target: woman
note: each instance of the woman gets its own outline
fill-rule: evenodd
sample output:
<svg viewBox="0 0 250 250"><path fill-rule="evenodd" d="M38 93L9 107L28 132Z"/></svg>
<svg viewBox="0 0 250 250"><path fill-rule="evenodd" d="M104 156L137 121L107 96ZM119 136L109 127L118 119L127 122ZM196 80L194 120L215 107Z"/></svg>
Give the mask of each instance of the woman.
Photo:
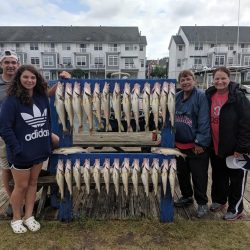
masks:
<svg viewBox="0 0 250 250"><path fill-rule="evenodd" d="M214 86L210 87L206 92L210 106L210 111L212 136L213 146L210 154L212 170L212 191L211 189L212 204L210 210L214 212L222 210L228 201L227 213L223 216L225 220L235 220L241 217L243 209L243 196L247 174L246 170L242 169L231 169L226 166L226 157L232 155L237 158L241 156L244 153L250 153L250 103L243 93L239 88L239 85L230 81L230 71L224 67L219 67L213 71L213 80Z"/></svg>
<svg viewBox="0 0 250 250"><path fill-rule="evenodd" d="M208 168L209 160L209 154L207 149L210 144L210 134L209 111L208 103L206 98L205 93L195 87L195 78L193 73L189 70L185 70L179 73L179 82L181 89L181 91L177 93L176 98L176 122L175 120L176 132L175 139L177 148L188 156L184 159L180 157L177 160L177 174L182 195L182 197L175 202L175 206L180 207L189 205L193 203L193 194L198 205L197 216L199 218L203 217L208 212L207 201L208 203L207 193ZM191 184L191 174L192 176L193 188Z"/></svg>
<svg viewBox="0 0 250 250"><path fill-rule="evenodd" d="M1 135L6 144L8 161L11 163L11 170L15 184L13 192L11 194L10 201L13 211L13 218L11 222L11 226L14 233L24 233L27 231L26 227L32 231L36 231L40 229L40 224L32 216L36 193L38 176L42 167L42 163L48 158L51 152L51 135L50 116L49 103L47 95L47 85L39 72L32 65L23 65L17 70L12 83L9 87L7 97L2 106L0 117L0 129ZM21 220L21 212L24 202L25 210L24 218Z"/></svg>

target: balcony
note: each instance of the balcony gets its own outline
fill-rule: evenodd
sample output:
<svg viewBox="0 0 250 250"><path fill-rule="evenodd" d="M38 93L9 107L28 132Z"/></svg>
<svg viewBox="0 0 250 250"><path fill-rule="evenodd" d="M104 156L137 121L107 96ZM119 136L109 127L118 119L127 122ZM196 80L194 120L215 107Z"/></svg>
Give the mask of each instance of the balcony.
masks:
<svg viewBox="0 0 250 250"><path fill-rule="evenodd" d="M105 65L103 64L91 64L90 67L92 69L105 69Z"/></svg>
<svg viewBox="0 0 250 250"><path fill-rule="evenodd" d="M45 47L44 52L48 53L55 52L55 48L46 48Z"/></svg>
<svg viewBox="0 0 250 250"><path fill-rule="evenodd" d="M215 53L213 54L222 53L228 53L229 49L228 51L228 47L224 46L225 47L214 47L209 49L208 52L209 53Z"/></svg>
<svg viewBox="0 0 250 250"><path fill-rule="evenodd" d="M110 52L120 52L120 48L116 47L109 47L108 50Z"/></svg>
<svg viewBox="0 0 250 250"><path fill-rule="evenodd" d="M138 69L138 66L137 68L135 64L125 64L125 69Z"/></svg>

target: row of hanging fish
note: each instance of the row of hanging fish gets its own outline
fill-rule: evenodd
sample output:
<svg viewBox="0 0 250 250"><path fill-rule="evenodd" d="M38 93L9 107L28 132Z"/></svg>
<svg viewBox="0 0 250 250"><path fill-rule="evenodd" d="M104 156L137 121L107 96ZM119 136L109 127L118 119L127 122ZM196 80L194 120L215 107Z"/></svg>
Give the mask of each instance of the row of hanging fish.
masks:
<svg viewBox="0 0 250 250"><path fill-rule="evenodd" d="M90 193L91 178L93 178L98 193L100 193L101 187L101 175L103 178L107 194L109 194L111 180L113 182L116 195L118 195L120 191L120 179L122 180L123 188L127 197L128 195L129 178L131 178L135 195L138 196L138 186L140 177L143 185L146 196L148 197L149 193L149 183L151 178L155 196L158 192L158 183L161 178L164 196L166 195L167 189L167 182L169 181L172 196L174 192L176 173L176 160L175 158L163 160L160 166L158 158L153 158L151 166L149 162L149 158L144 158L140 167L139 159L134 159L132 164L130 167L130 159L125 157L122 163L119 158L115 158L112 165L109 158L105 158L103 166L100 165L100 159L96 159L93 167L90 166L90 159L85 159L82 167L80 163L80 159L76 159L73 165L70 159L66 160L65 167L63 160L58 159L56 178L59 189L61 195L61 199L64 199L64 180L66 181L67 187L70 194L72 197L73 187L73 178L79 192L81 189L82 177L84 181L87 194Z"/></svg>
<svg viewBox="0 0 250 250"><path fill-rule="evenodd" d="M136 127L136 132L140 131L139 120L140 112L142 112L145 120L145 131L149 131L149 123L150 113L152 112L154 119L154 124L157 131L159 128L159 118L162 117L163 126L166 126L168 116L172 128L174 127L175 105L175 84L166 82L161 85L159 82L155 82L152 92L150 89L150 84L146 82L141 93L140 84L135 83L132 90L129 83L125 83L123 93L121 93L120 83L116 82L114 88L113 93L110 93L110 87L109 83L105 82L102 92L100 90L100 83L95 83L93 94L91 91L91 84L85 81L82 92L80 82L75 82L74 84L66 83L64 88L64 83L58 82L55 97L55 107L59 118L59 122L62 126L64 134L72 133L73 129L78 132L83 128L83 114L86 114L90 134L94 130L93 119L95 114L98 130L113 131L110 124L111 108L113 108L115 118L118 124L118 131L120 132L125 131L121 121L125 119L127 126L127 132L133 132L130 119L135 119ZM70 125L69 130L66 125L66 116ZM73 122L75 118L78 122ZM106 122L103 124L102 118Z"/></svg>

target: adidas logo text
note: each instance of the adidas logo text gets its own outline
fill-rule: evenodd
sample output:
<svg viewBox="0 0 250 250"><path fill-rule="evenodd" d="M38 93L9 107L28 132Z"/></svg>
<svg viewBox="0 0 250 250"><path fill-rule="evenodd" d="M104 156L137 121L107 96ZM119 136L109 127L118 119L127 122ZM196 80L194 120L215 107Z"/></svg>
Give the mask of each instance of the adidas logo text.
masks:
<svg viewBox="0 0 250 250"><path fill-rule="evenodd" d="M45 130L41 129L39 132L37 129L32 133L30 134L26 134L25 136L25 140L28 141L34 140L41 137L46 137L50 135L49 130Z"/></svg>

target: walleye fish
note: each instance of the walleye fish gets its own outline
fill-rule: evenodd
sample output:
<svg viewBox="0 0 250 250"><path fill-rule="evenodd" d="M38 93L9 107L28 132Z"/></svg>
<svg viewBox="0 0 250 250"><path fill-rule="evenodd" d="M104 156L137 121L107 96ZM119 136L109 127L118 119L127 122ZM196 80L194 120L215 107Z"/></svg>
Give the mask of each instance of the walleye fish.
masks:
<svg viewBox="0 0 250 250"><path fill-rule="evenodd" d="M134 191L136 195L137 197L138 195L138 184L139 180L138 173L140 172L139 159L134 159L132 166L132 181L134 189Z"/></svg>
<svg viewBox="0 0 250 250"><path fill-rule="evenodd" d="M94 91L93 96L93 107L95 111L95 115L97 119L98 123L98 128L99 130L103 129L103 126L101 116L101 100L100 85L99 83L95 83Z"/></svg>
<svg viewBox="0 0 250 250"><path fill-rule="evenodd" d="M154 153L168 155L174 155L178 157L180 156L184 158L188 155L183 154L179 149L175 148L166 148L156 147L152 147L151 150L152 153Z"/></svg>
<svg viewBox="0 0 250 250"><path fill-rule="evenodd" d="M63 154L65 155L72 154L85 152L89 152L89 150L88 149L84 149L80 147L76 146L74 147L68 147L58 148L53 150L53 154Z"/></svg>
<svg viewBox="0 0 250 250"><path fill-rule="evenodd" d="M96 188L99 194L100 194L100 159L95 159L95 161L93 171L93 176L96 186Z"/></svg>
<svg viewBox="0 0 250 250"><path fill-rule="evenodd" d="M66 126L66 116L64 102L64 84L60 82L58 82L55 94L55 101L54 103L59 120L58 122L62 124L63 134L68 134L68 130Z"/></svg>
<svg viewBox="0 0 250 250"><path fill-rule="evenodd" d="M75 163L73 167L73 173L74 179L76 183L76 186L79 192L81 189L81 170L80 163L80 159L76 159Z"/></svg>
<svg viewBox="0 0 250 250"><path fill-rule="evenodd" d="M66 83L65 92L65 97L64 102L65 108L68 118L70 125L70 133L72 133L73 129L74 114L73 110L72 99L72 87L71 83L66 82L68 83Z"/></svg>
<svg viewBox="0 0 250 250"><path fill-rule="evenodd" d="M125 119L127 123L127 132L133 132L133 130L131 126L131 99L130 88L130 84L126 82L124 88L123 96L122 100L123 110L125 115Z"/></svg>
<svg viewBox="0 0 250 250"><path fill-rule="evenodd" d="M93 128L93 114L92 109L93 107L91 91L91 87L90 83L85 82L83 92L82 98L82 102L83 108L87 116L88 123L89 127L89 133L92 134Z"/></svg>
<svg viewBox="0 0 250 250"><path fill-rule="evenodd" d="M82 105L82 100L81 89L80 82L75 82L74 85L73 91L73 95L72 104L74 113L76 116L78 121L77 125L78 124L77 132L79 133L80 129L82 129L83 125L83 116Z"/></svg>
<svg viewBox="0 0 250 250"><path fill-rule="evenodd" d="M112 176L113 181L115 189L116 194L118 197L119 191L120 177L120 173L119 158L115 158L113 163Z"/></svg>
<svg viewBox="0 0 250 250"><path fill-rule="evenodd" d="M169 180L171 191L172 197L174 197L175 184L176 174L176 160L177 159L173 158L170 160L169 167Z"/></svg>
<svg viewBox="0 0 250 250"><path fill-rule="evenodd" d="M175 84L171 83L169 85L168 102L169 119L170 119L172 130L173 132L175 120Z"/></svg>
<svg viewBox="0 0 250 250"><path fill-rule="evenodd" d="M163 127L166 127L166 118L168 110L168 94L169 84L166 82L164 82L162 88L160 99L160 103L161 111L163 122Z"/></svg>
<svg viewBox="0 0 250 250"><path fill-rule="evenodd" d="M159 168L160 170L159 165L159 160L158 158L154 158L151 166L151 177L153 185L155 197L157 195L158 189L158 184Z"/></svg>
<svg viewBox="0 0 250 250"><path fill-rule="evenodd" d="M90 192L90 161L89 159L85 159L85 161L83 167L83 173L84 181L86 189L87 194L91 193Z"/></svg>
<svg viewBox="0 0 250 250"><path fill-rule="evenodd" d="M120 87L119 83L116 82L115 85L113 92L112 100L113 106L115 117L116 121L117 119L118 127L118 132L124 131L124 128L121 121L121 98Z"/></svg>
<svg viewBox="0 0 250 250"><path fill-rule="evenodd" d="M129 162L129 158L124 158L124 161L122 165L121 173L123 185L126 196L128 196L128 181L130 170Z"/></svg>
<svg viewBox="0 0 250 250"><path fill-rule="evenodd" d="M150 84L146 82L144 85L143 91L143 95L142 104L144 114L145 124L145 131L149 131L149 124L150 108Z"/></svg>
<svg viewBox="0 0 250 250"><path fill-rule="evenodd" d="M140 89L140 85L137 83L136 82L132 91L132 95L131 99L132 105L132 109L134 117L136 124L136 132L140 131L139 120L139 105Z"/></svg>
<svg viewBox="0 0 250 250"><path fill-rule="evenodd" d="M65 199L64 198L64 170L63 161L59 159L58 162L57 166L56 179L59 189L61 196L61 200Z"/></svg>
<svg viewBox="0 0 250 250"><path fill-rule="evenodd" d="M72 197L72 192L73 194L72 187L72 164L70 159L67 159L65 167L65 179L68 189L69 192L71 197Z"/></svg>
<svg viewBox="0 0 250 250"><path fill-rule="evenodd" d="M152 111L154 118L154 122L156 131L160 130L159 129L158 125L159 123L159 115L160 93L160 85L157 81L154 85L153 89L152 92L153 90L152 97L152 101L151 105Z"/></svg>
<svg viewBox="0 0 250 250"><path fill-rule="evenodd" d="M168 171L169 168L168 159L164 159L161 167L162 169L161 177L162 179L163 192L164 196L166 195L167 187Z"/></svg>
<svg viewBox="0 0 250 250"><path fill-rule="evenodd" d="M144 188L145 193L148 198L149 192L149 173L150 169L149 164L149 160L148 158L144 158L143 161L142 166L142 170L141 177Z"/></svg>
<svg viewBox="0 0 250 250"><path fill-rule="evenodd" d="M110 182L110 160L111 159L107 158L104 160L103 169L102 171L103 175L104 181L107 194L109 194Z"/></svg>
<svg viewBox="0 0 250 250"><path fill-rule="evenodd" d="M106 132L108 131L112 131L112 129L109 121L110 117L110 100L109 85L106 81L103 88L102 97L102 108L104 115L106 123L106 127L105 128Z"/></svg>

